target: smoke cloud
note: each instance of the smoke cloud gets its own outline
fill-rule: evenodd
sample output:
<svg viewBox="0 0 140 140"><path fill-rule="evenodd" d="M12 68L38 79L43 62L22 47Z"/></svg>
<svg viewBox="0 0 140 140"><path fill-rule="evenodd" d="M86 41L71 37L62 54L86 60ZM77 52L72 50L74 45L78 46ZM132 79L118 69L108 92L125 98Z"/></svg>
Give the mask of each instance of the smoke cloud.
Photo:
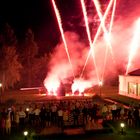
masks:
<svg viewBox="0 0 140 140"><path fill-rule="evenodd" d="M113 77L117 77L120 74L125 74L126 69L131 48L131 44L134 33L135 25L136 20L140 17L140 11L139 7L140 5L139 0L131 1L133 0L125 0L121 1L117 1L117 5L115 15L112 31L111 36L111 42L113 53L108 49L106 59L105 59L107 44L104 37L102 31L94 47L96 64L99 77L104 82ZM93 58L90 56L89 60L86 67L82 77L80 77L83 68L88 54L90 49L88 44L81 40L80 35L74 31L67 31L64 33L66 40L75 76L75 80L73 79L72 68L69 63L67 55L65 50L63 41L61 40L57 45L52 56L51 60L49 65L50 69L49 73L44 81L48 86L51 80L53 84L56 81L65 81L65 79L71 78L73 81L72 91L74 88L74 91L78 89L78 85L82 93L85 89L99 84L95 70L95 66L93 62ZM129 70L130 71L140 67L139 59L139 55L140 54L136 53L133 60L133 64ZM83 24L83 19L81 19L81 20ZM96 20L92 21L96 23ZM137 52L138 52L140 50L139 48ZM89 6L91 8L95 8L91 7ZM90 15L91 17L91 12ZM140 45L140 40L139 43Z"/></svg>

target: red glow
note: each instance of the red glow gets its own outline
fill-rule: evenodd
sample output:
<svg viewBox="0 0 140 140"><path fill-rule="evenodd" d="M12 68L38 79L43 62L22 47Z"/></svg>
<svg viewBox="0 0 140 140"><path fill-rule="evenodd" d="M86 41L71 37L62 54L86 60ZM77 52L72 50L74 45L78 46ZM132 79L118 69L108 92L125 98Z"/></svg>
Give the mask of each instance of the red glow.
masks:
<svg viewBox="0 0 140 140"><path fill-rule="evenodd" d="M72 92L74 95L74 92L78 91L79 93L79 95L83 95L82 94L85 90L86 89L92 87L94 84L95 86L97 82L95 81L86 80L82 79L75 79L73 84L72 85L71 89L72 87Z"/></svg>
<svg viewBox="0 0 140 140"><path fill-rule="evenodd" d="M105 38L107 41L108 42L112 41L111 40L111 33L113 25L114 18L116 6L116 0L114 0L114 3L111 17L110 25L109 29L109 33L105 33ZM116 64L113 52L112 47L110 42L109 44L109 48L107 47L106 49L104 63L103 71L101 80L103 81L105 70L107 60L108 50L110 47L111 56L112 54L112 59L114 63L115 64Z"/></svg>
<svg viewBox="0 0 140 140"><path fill-rule="evenodd" d="M68 59L71 66L72 71L73 75L73 77L75 77L73 68L70 57L67 45L66 40L64 34L62 25L61 20L61 19L58 8L57 7L54 0L52 0L53 5L56 16L58 23L61 34L64 44L65 49L67 54Z"/></svg>
<svg viewBox="0 0 140 140"><path fill-rule="evenodd" d="M89 52L84 66L82 72L83 74L83 70L84 71L86 66L91 52L93 47L94 47L98 37L101 31L101 28L104 23L106 18L107 18L108 13L112 5L113 1L114 0L110 0L110 3L109 3L107 8L102 19L97 31L92 44L92 49L91 47ZM101 81L99 79L102 79L98 76L99 78L98 77L98 81Z"/></svg>
<svg viewBox="0 0 140 140"><path fill-rule="evenodd" d="M60 82L57 76L55 75L51 75L51 76L44 80L44 85L48 92L48 95L52 95L57 96L57 91L60 85Z"/></svg>
<svg viewBox="0 0 140 140"><path fill-rule="evenodd" d="M99 84L99 86L102 86L103 85L103 81L100 81Z"/></svg>
<svg viewBox="0 0 140 140"><path fill-rule="evenodd" d="M91 52L93 59L94 64L96 73L98 79L99 81L99 75L98 70L96 64L95 58L94 47L92 47L92 42L90 32L88 23L87 14L84 2L84 0L81 0L82 9L83 13L86 26L86 29L87 33L90 46L91 50ZM82 77L83 73L83 70L82 72L80 77ZM85 63L85 65L84 68L86 65Z"/></svg>
<svg viewBox="0 0 140 140"><path fill-rule="evenodd" d="M129 55L128 62L126 70L126 75L128 73L130 66L131 68L132 61L137 52L138 48L139 47L140 47L139 43L140 35L140 17L136 22L135 26L134 33L131 44L130 49Z"/></svg>
<svg viewBox="0 0 140 140"><path fill-rule="evenodd" d="M116 7L116 0L114 0L114 3L112 13L110 24L109 33L109 38L111 35L110 36L111 33L113 24L114 18Z"/></svg>
<svg viewBox="0 0 140 140"><path fill-rule="evenodd" d="M101 79L103 80L105 68L107 59L108 47L109 47L110 50L112 55L112 58L114 58L111 44L110 39L110 35L107 30L105 26L105 20L102 22L103 17L101 12L100 5L98 0L93 0L94 4L96 8L96 10L98 14L101 21L101 25L104 32L104 37L106 41L108 46L106 48L106 50L104 62L104 66ZM111 20L110 31L113 23L113 19L112 17ZM112 16L113 17L114 17L114 10Z"/></svg>
<svg viewBox="0 0 140 140"><path fill-rule="evenodd" d="M137 52L139 52L138 44L140 39L138 38L139 34L139 28L136 24L134 29L133 25L134 21L139 17L140 10L137 4L132 3L128 5L130 9L133 4L133 9L131 12L127 11L127 16L122 15L122 10L120 16L118 13L123 2L123 1L118 2L116 7L116 0L110 0L105 12L99 4L97 5L100 13L96 16L100 15L100 19L95 20L93 16L95 16L93 12L90 16L88 9L93 10L93 0L90 0L92 5L85 5L84 0L81 0L81 3L83 11L85 26L88 37L88 43L84 40L81 41L81 35L74 30L72 31L68 31L64 32L63 30L59 12L55 10L58 16L57 18L59 26L62 38L56 46L49 63L49 71L44 82L45 86L48 90L51 95L54 95L56 92L61 80L64 81L68 81L69 85L73 83L72 88L73 92L77 91L81 94L85 89L94 85L100 85L99 83L100 81L104 82L112 80L111 78L117 77L120 73L122 74L126 69L126 62L128 62L127 68L127 72L133 68L140 67L139 59L136 59L136 57L139 57ZM109 44L113 51L113 55L115 62L115 66L112 57L112 52L108 54L109 48ZM89 31L89 25L93 25L91 24L95 23L95 31L91 26ZM74 80L73 75L73 69L74 71L75 77L81 77L78 79ZM90 56L91 53L94 59L95 63L93 65L93 60ZM72 95L71 93L67 93L68 96ZM90 46L90 51L87 45L89 44ZM92 36L93 35L94 39L92 42ZM73 13L72 9L69 13ZM54 9L57 9L55 4ZM115 17L114 14L118 14ZM83 25L83 22L79 24ZM130 67L131 63L133 66ZM70 78L71 80L66 80ZM72 22L71 20L68 22ZM96 29L97 31L95 35ZM92 18L89 20L87 19ZM90 81L97 81L93 82Z"/></svg>

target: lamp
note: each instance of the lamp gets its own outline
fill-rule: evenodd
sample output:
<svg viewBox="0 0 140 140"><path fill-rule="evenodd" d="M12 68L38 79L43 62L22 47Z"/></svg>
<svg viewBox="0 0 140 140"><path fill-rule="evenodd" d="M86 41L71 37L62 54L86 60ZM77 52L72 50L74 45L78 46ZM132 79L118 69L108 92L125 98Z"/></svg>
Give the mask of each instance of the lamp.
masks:
<svg viewBox="0 0 140 140"><path fill-rule="evenodd" d="M120 129L120 134L124 135L125 133L124 129L125 125L123 122L121 124L120 122L121 131Z"/></svg>
<svg viewBox="0 0 140 140"><path fill-rule="evenodd" d="M29 131L25 131L23 132L25 139L26 140L27 140L28 132Z"/></svg>

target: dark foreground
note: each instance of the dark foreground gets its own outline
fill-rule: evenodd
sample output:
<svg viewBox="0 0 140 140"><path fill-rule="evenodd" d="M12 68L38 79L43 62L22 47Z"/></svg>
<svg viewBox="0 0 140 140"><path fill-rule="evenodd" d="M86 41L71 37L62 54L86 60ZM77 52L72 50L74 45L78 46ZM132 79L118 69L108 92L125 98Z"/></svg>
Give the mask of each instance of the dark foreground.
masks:
<svg viewBox="0 0 140 140"><path fill-rule="evenodd" d="M138 140L140 136L139 130L140 130L139 128L137 129L133 127L129 128L126 124L125 128L125 132L123 133L124 134L120 133L120 123L117 119L115 122L107 122L107 127L103 128L85 131L83 128L84 127L70 128L65 128L62 132L59 128L52 126L46 129L44 129L40 131L40 128L32 126L28 127L24 127L24 129L22 130L18 130L12 129L12 131L10 135L5 135L3 137L1 133L0 135L0 139L3 140L58 140L60 139L65 140L63 139L72 140L70 139L77 140L106 140L123 140ZM23 134L23 131L26 129L29 133L27 137L26 138ZM97 100L94 102L98 102L102 103L102 100ZM113 97L117 100L118 99L122 99L119 97ZM127 101L127 104L125 103L127 105L129 105L130 101ZM123 99L120 103L124 103ZM40 100L42 101L42 97ZM126 102L126 97L125 100Z"/></svg>
<svg viewBox="0 0 140 140"><path fill-rule="evenodd" d="M61 134L46 136L40 135L42 136L31 136L35 134L31 133L26 139L21 132L19 135L19 133L15 134L16 133L9 135L11 136L1 136L1 140L61 140L59 139L63 140L67 139L68 140L138 140L140 138L140 134L136 132L132 131L133 132L128 131L128 132L125 133L127 134L120 134L119 132L115 133L116 132L111 133L107 132L108 133L95 132L97 133L93 132L92 134L92 132L84 134L68 135Z"/></svg>

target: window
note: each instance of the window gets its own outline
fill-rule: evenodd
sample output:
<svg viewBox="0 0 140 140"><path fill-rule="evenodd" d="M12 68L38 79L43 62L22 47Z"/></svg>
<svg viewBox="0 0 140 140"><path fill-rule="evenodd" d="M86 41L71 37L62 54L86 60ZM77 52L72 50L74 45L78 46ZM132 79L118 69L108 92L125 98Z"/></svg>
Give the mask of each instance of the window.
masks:
<svg viewBox="0 0 140 140"><path fill-rule="evenodd" d="M137 95L137 84L136 83L132 83L130 82L128 87L130 88L128 89L128 94L131 94L131 95ZM140 90L140 87L139 87L139 90ZM139 86L140 86L140 85ZM140 92L140 91L139 92Z"/></svg>

